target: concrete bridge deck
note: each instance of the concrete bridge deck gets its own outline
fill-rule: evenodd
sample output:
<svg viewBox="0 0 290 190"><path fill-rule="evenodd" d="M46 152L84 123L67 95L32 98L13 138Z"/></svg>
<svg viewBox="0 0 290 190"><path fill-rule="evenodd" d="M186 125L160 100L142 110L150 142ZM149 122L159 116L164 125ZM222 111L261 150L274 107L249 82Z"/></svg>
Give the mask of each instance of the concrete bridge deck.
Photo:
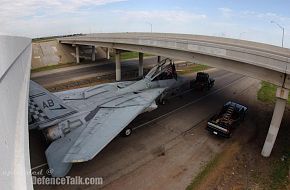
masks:
<svg viewBox="0 0 290 190"><path fill-rule="evenodd" d="M108 33L106 34L94 34L64 38L60 38L59 42L64 44L83 45L100 46L115 49L119 49L147 53L194 62L204 64L218 68L227 70L245 75L262 80L270 82L279 86L282 86L288 89L290 88L290 49L283 48L266 44L252 42L240 40L216 37L192 35L178 34L148 33Z"/></svg>

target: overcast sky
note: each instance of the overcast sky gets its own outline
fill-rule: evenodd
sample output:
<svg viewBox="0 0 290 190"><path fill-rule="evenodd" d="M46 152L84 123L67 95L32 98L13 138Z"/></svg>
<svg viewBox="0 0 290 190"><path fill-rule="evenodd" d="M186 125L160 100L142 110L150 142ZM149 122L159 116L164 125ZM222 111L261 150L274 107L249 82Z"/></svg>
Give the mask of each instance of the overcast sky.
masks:
<svg viewBox="0 0 290 190"><path fill-rule="evenodd" d="M220 36L232 38L237 38L254 41L267 43L281 46L282 31L277 25L270 22L272 20L278 23L285 28L285 46L290 48L290 0L144 0L40 0L0 0L0 34L34 37L80 33L115 32L150 32L150 25L152 24L154 32L185 33Z"/></svg>

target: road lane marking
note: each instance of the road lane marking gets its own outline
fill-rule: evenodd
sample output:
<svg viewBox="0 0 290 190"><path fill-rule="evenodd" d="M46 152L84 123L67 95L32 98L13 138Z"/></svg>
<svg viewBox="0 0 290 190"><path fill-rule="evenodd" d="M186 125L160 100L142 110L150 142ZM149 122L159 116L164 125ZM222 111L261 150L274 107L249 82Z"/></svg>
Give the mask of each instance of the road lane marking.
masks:
<svg viewBox="0 0 290 190"><path fill-rule="evenodd" d="M140 125L136 127L134 127L134 130L149 124L157 120L162 119L162 118L167 116L175 112L187 107L200 101L203 100L203 99L208 97L219 92L224 89L234 84L235 83L236 83L242 79L246 77L244 76L241 77L235 80L231 83L225 86L210 93L195 100L186 104L171 111L158 117L151 120Z"/></svg>

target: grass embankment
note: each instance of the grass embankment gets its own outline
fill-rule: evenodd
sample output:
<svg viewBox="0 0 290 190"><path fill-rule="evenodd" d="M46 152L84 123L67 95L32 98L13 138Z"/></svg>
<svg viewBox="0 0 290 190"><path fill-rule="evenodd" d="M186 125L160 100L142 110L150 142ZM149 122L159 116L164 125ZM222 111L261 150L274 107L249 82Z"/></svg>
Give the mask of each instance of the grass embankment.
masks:
<svg viewBox="0 0 290 190"><path fill-rule="evenodd" d="M261 87L258 92L257 96L258 100L262 101L263 102L270 103L274 103L275 101L276 92L277 86L273 84L266 82L262 81L264 82L261 82ZM290 102L290 98L288 98L288 105Z"/></svg>
<svg viewBox="0 0 290 190"><path fill-rule="evenodd" d="M78 64L75 62L63 64L61 64L46 66L42 67L33 69L31 71L32 73L51 70L62 68L74 66L79 65L93 63L89 61L83 61L79 64ZM138 52L125 52L121 54L121 60L126 60L136 58L138 58L139 55ZM144 57L149 56L153 56L149 54L144 54ZM114 60L114 56L110 58L113 60ZM44 40L48 40L50 39L46 39Z"/></svg>
<svg viewBox="0 0 290 190"><path fill-rule="evenodd" d="M137 58L139 57L139 52L122 52L121 55L121 60L125 60ZM150 54L144 53L143 57L144 56L145 57L152 56L154 56ZM114 55L110 57L112 58L110 59L114 60L115 59L115 55Z"/></svg>
<svg viewBox="0 0 290 190"><path fill-rule="evenodd" d="M79 65L80 64L76 64L74 61L73 63L59 64L55 65L51 65L38 68L32 69L31 68L31 73L33 73L38 72L51 70L56 69L68 67Z"/></svg>
<svg viewBox="0 0 290 190"><path fill-rule="evenodd" d="M290 159L290 150L288 145L289 141L289 136L285 135L280 140L279 146L284 147L281 153L274 155L266 161L261 160L265 164L264 168L260 169L259 163L257 167L250 164L248 165L249 160L249 156L243 157L242 152L243 151L247 152L247 147L243 147L243 144L237 143L233 143L227 146L225 150L213 157L200 171L187 187L186 190L212 189L214 185L217 187L224 184L232 186L233 185L240 188L243 187L246 189L256 189L255 187L259 187L257 189L274 190L272 189L279 190L289 189L290 185L289 183L290 181L288 175L289 175ZM248 170L245 174L245 167L238 167L241 165L246 165ZM222 180L232 178L236 178L231 181L222 181ZM245 183L240 179L245 179L250 180ZM283 132L289 134L290 129ZM254 152L250 152L251 154L256 153ZM261 174L261 171L266 173ZM235 176L232 175L235 173ZM236 160L236 162L232 161ZM235 171L234 173L231 172Z"/></svg>
<svg viewBox="0 0 290 190"><path fill-rule="evenodd" d="M290 185L289 184L290 180L289 179L290 157L289 140L289 135L281 135L279 141L280 139L279 145L275 146L283 147L281 153L277 153L271 156L272 157L263 163L267 163L264 169L260 170L260 168L254 166L250 167L249 173L252 173L250 179L252 187L260 187L257 189L273 190L271 189L280 190L289 189ZM235 166L230 164L230 160L232 160L239 154L241 150L246 149L246 147L241 147L244 149L235 148L229 149L232 147L238 147L240 146L230 146L230 148L226 148L222 153L218 154L204 166L201 170L186 189L187 190L206 189L209 181L216 181L214 176L221 173L230 172L223 169L228 166L223 166L224 163L231 168ZM258 92L257 96L259 100L271 104L275 102L275 95L277 86L266 82L262 82L260 90ZM237 164L244 164L243 157L239 157ZM283 129L285 134L289 134L290 128L287 128L287 130ZM239 169L238 172L243 176L243 171ZM267 172L262 175L260 172Z"/></svg>
<svg viewBox="0 0 290 190"><path fill-rule="evenodd" d="M32 39L32 42L35 43L40 43L45 42L54 41L57 39L53 38L45 38L43 39Z"/></svg>
<svg viewBox="0 0 290 190"><path fill-rule="evenodd" d="M204 166L204 167L192 181L189 186L187 186L186 190L193 190L197 189L204 180L214 169L218 164L219 163L221 158L221 154L217 154L208 164Z"/></svg>
<svg viewBox="0 0 290 190"><path fill-rule="evenodd" d="M261 173L258 168L255 169L255 173L254 171L251 176L256 185L257 183L260 188L260 189L271 190L283 190L290 189L289 171L290 167L290 157L289 140L289 136L285 135L280 135L279 139L281 142L275 147L283 148L282 152L276 150L276 154L274 155L272 154L270 159L267 164L268 169L266 170L267 174L266 175ZM290 130L290 129L286 129L285 134L289 134ZM261 171L265 173L265 170Z"/></svg>
<svg viewBox="0 0 290 190"><path fill-rule="evenodd" d="M290 151L289 146L286 145L289 143L289 137L287 137L283 139L283 143L285 146L285 150L283 150L283 156L280 160L279 158L272 162L271 164L269 180L265 181L266 180L256 180L266 188L264 189L282 189L289 185L289 179L288 174L289 176L290 158ZM266 82L263 81L257 95L258 100L263 101L261 102L271 103L271 104L275 103L277 86L270 83ZM290 104L290 97L288 97L288 104ZM288 132L289 134L289 129Z"/></svg>
<svg viewBox="0 0 290 190"><path fill-rule="evenodd" d="M191 66L183 68L182 69L182 70L177 69L177 72L180 74L186 74L196 72L202 71L210 68L209 66L198 64L196 64Z"/></svg>
<svg viewBox="0 0 290 190"><path fill-rule="evenodd" d="M32 42L35 43L44 42L56 40L56 37L45 37L41 38L36 38L32 39Z"/></svg>
<svg viewBox="0 0 290 190"><path fill-rule="evenodd" d="M289 181L290 182L288 175L289 175L290 159L290 150L287 150L281 159L279 159L272 163L270 179L268 189L282 189L286 188L287 190L287 186L290 187Z"/></svg>
<svg viewBox="0 0 290 190"><path fill-rule="evenodd" d="M84 35L80 33L79 34L63 35L50 36L44 37L34 38L33 37L32 42L43 42L55 40L58 38L64 37L68 37L79 36Z"/></svg>
<svg viewBox="0 0 290 190"><path fill-rule="evenodd" d="M239 152L241 148L240 144L235 142L231 142L222 152L216 154L200 171L197 175L191 182L189 186L187 186L186 190L212 189L212 187L210 187L210 184L215 181L217 181L220 176L220 174L226 171L227 166Z"/></svg>

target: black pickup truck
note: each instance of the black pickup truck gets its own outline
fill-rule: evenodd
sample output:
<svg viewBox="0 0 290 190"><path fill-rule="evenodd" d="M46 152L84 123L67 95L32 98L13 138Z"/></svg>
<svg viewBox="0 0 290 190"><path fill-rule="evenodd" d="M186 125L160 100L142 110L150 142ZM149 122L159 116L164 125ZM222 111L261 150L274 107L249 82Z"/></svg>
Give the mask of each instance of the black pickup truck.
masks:
<svg viewBox="0 0 290 190"><path fill-rule="evenodd" d="M191 89L198 90L208 90L212 88L214 84L215 80L209 77L209 74L204 72L198 72L195 80L191 81L190 84Z"/></svg>
<svg viewBox="0 0 290 190"><path fill-rule="evenodd" d="M223 106L221 111L217 114L210 118L210 120L208 121L206 129L213 134L223 136L228 138L232 136L232 132L236 127L237 126L244 120L246 112L247 112L247 107L244 106L240 104L230 101Z"/></svg>

